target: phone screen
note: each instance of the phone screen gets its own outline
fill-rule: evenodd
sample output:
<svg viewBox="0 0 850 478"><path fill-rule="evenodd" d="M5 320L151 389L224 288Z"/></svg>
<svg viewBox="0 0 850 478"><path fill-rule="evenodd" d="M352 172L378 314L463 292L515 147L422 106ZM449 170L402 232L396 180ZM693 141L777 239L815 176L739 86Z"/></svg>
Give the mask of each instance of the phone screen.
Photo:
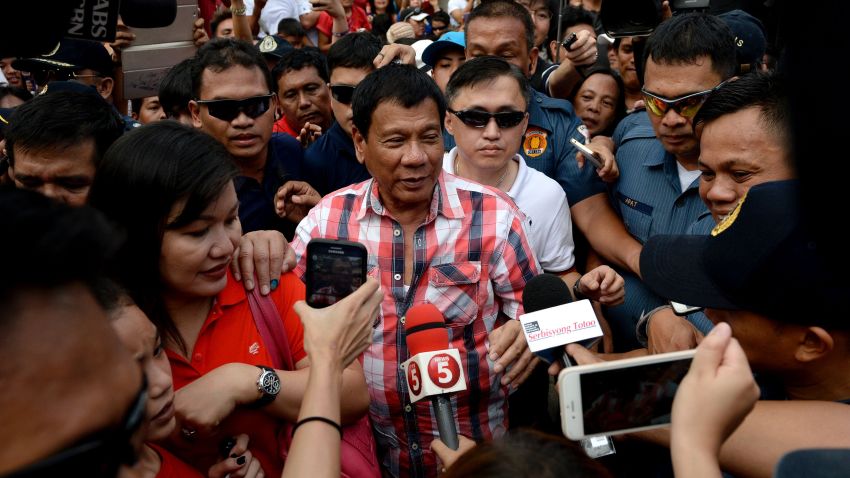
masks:
<svg viewBox="0 0 850 478"><path fill-rule="evenodd" d="M583 416L583 430L585 435L604 434L621 430L665 424L669 423L673 400L679 384L689 370L692 358L582 374L580 376Z"/></svg>
<svg viewBox="0 0 850 478"><path fill-rule="evenodd" d="M339 244L331 244L321 243L308 247L307 276L307 301L309 305L319 308L329 306L334 304L359 288L365 280L366 258L365 249Z"/></svg>

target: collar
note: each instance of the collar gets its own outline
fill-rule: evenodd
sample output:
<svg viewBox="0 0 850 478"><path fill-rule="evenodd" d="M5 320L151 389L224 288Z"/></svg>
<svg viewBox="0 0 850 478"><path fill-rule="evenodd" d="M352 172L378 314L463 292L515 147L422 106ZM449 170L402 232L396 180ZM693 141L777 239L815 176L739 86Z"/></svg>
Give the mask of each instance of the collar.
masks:
<svg viewBox="0 0 850 478"><path fill-rule="evenodd" d="M434 191L428 215L424 223L434 221L439 214L451 219L459 219L465 216L458 197L457 188L453 176L449 176L441 169ZM378 184L374 178L369 180L365 193L365 197L357 213L357 220L363 220L370 208L376 215L392 217L381 202Z"/></svg>
<svg viewBox="0 0 850 478"><path fill-rule="evenodd" d="M529 111L529 122L527 130L529 130L535 127L545 129L549 134L554 133L555 129L550 122L548 116L544 113L542 105L546 102L547 98L546 96L533 88L530 85L528 88L531 92L531 98L529 102L528 113Z"/></svg>

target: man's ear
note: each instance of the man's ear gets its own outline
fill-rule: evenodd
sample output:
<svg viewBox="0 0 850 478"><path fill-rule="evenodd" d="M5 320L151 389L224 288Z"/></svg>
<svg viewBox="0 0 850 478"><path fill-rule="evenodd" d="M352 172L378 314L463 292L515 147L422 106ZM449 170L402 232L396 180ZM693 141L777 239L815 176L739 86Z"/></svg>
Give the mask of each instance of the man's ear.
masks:
<svg viewBox="0 0 850 478"><path fill-rule="evenodd" d="M98 93L105 99L109 99L113 91L114 85L114 81L111 77L106 77L101 79L101 80L97 87Z"/></svg>
<svg viewBox="0 0 850 478"><path fill-rule="evenodd" d="M194 100L190 100L188 104L188 108L192 118L192 123L193 127L200 129L202 128L202 124L200 116L200 105Z"/></svg>
<svg viewBox="0 0 850 478"><path fill-rule="evenodd" d="M446 131L451 135L455 137L455 126L456 128L455 120L457 119L455 115L447 111L446 110L445 116L444 123Z"/></svg>
<svg viewBox="0 0 850 478"><path fill-rule="evenodd" d="M358 162L365 165L365 152L366 140L357 128L356 126L352 125L352 137L354 144L356 156Z"/></svg>
<svg viewBox="0 0 850 478"><path fill-rule="evenodd" d="M805 329L795 352L795 358L800 362L806 363L818 360L828 355L834 349L835 345L834 339L830 333L821 327L812 326Z"/></svg>
<svg viewBox="0 0 850 478"><path fill-rule="evenodd" d="M539 51L537 47L533 47L529 53L529 57L530 61L528 74L526 75L530 78L536 70L536 66L539 58Z"/></svg>

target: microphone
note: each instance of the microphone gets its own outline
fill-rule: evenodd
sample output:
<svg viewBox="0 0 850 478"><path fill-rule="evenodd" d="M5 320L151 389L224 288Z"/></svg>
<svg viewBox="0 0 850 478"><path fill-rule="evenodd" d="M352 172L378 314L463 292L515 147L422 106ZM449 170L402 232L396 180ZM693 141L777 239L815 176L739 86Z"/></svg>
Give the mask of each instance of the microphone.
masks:
<svg viewBox="0 0 850 478"><path fill-rule="evenodd" d="M572 303L573 299L567 285L558 275L544 273L530 279L524 288L522 303L525 314L546 310ZM559 359L564 367L577 365L565 351L558 358L558 352L563 350L564 345L572 342L565 336L553 347L535 352L537 356L549 363ZM576 342L586 347L593 346L600 338L594 337L590 339ZM530 343L532 337L530 332L536 332L533 328L524 324L523 329ZM593 313L591 306L590 312Z"/></svg>
<svg viewBox="0 0 850 478"><path fill-rule="evenodd" d="M413 404L425 397L430 397L437 424L440 439L452 450L457 450L459 446L458 436L454 418L454 412L448 393L467 389L458 350L449 348L448 334L442 314L433 304L421 304L410 308L405 317L406 342L411 358L402 365L406 370L407 383Z"/></svg>

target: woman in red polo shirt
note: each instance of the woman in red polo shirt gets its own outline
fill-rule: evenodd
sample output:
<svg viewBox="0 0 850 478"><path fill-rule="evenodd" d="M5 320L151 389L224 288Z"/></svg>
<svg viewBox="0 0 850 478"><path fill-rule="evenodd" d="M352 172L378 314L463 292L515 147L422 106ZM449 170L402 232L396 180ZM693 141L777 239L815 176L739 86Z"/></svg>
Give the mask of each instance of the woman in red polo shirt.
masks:
<svg viewBox="0 0 850 478"><path fill-rule="evenodd" d="M279 285L269 296L281 318L296 371L271 370L272 356L258 329L243 287L231 277L229 266L241 234L234 180L237 171L224 147L207 135L171 122L161 122L133 130L115 142L100 162L89 201L124 229L127 239L116 261L116 273L137 304L161 330L172 371L176 393L174 403L180 434L169 442L169 448L201 471L217 461L222 440L244 433L250 436L251 448L267 476L281 476L288 437L281 433L283 423L296 421L308 378L308 361L303 346L303 328L291 305L304 298L304 286L292 272L281 277ZM353 422L367 413L369 398L362 370L356 360L342 375L342 422Z"/></svg>

